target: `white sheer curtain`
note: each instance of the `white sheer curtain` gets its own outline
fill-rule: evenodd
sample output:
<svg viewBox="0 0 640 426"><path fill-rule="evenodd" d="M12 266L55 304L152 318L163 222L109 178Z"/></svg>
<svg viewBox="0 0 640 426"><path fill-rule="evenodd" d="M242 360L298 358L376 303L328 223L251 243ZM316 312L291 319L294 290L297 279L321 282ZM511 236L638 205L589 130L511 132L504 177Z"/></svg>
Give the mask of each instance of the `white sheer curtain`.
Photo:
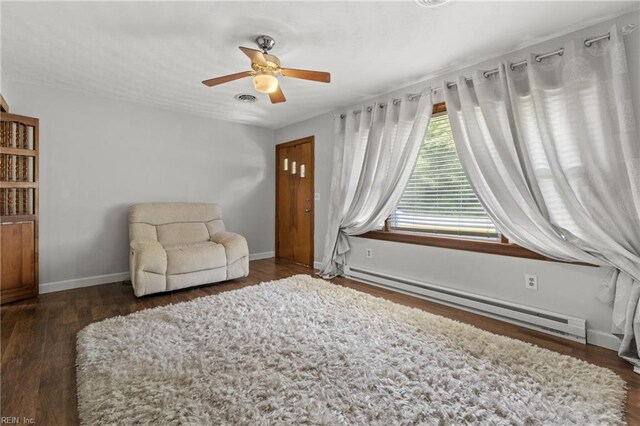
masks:
<svg viewBox="0 0 640 426"><path fill-rule="evenodd" d="M485 77L482 72L475 72L470 84L460 77L455 88L445 86L445 97L458 153L464 168L479 198L498 227L511 241L552 258L613 266L615 270L602 295L614 304L613 333L622 338L620 355L640 367L640 209L640 146L631 99L623 37L615 25L610 31L610 38L585 46L583 38L564 46L564 54L538 60L535 54L530 55L525 66L499 65L499 73Z"/></svg>
<svg viewBox="0 0 640 426"><path fill-rule="evenodd" d="M432 114L431 89L425 89L418 100L409 95L396 102L391 99L385 104L376 104L371 108L363 107L357 114L348 110L344 118L336 117L336 136L334 149L329 221L321 275L326 278L342 274L346 255L350 248L347 236L365 233L374 229L382 223L395 207L411 175Z"/></svg>

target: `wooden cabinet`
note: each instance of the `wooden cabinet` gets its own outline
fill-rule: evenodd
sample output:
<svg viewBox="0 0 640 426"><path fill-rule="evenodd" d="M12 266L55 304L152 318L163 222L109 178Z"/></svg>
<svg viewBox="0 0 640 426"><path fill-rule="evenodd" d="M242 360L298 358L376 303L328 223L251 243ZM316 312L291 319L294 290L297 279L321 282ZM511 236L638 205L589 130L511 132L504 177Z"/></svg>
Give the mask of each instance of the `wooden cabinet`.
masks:
<svg viewBox="0 0 640 426"><path fill-rule="evenodd" d="M38 148L39 124L38 119L13 114L3 113L1 117L0 130L0 303L6 303L36 296L38 292L38 185L39 180L38 165Z"/></svg>

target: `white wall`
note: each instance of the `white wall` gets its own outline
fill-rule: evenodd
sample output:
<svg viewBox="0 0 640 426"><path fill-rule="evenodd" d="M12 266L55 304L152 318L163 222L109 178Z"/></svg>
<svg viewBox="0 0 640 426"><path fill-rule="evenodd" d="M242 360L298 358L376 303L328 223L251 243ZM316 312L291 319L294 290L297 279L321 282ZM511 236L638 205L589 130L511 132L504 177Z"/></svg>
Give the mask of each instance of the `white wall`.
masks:
<svg viewBox="0 0 640 426"><path fill-rule="evenodd" d="M349 265L428 282L487 296L587 319L588 338L593 343L612 347L617 342L609 335L611 308L599 302L595 296L607 272L607 268L597 268L534 260L358 238L350 238L352 249L348 257ZM316 135L316 187L321 193L321 201L316 203L316 261L322 260L328 213L328 194L332 169L333 132L335 115L345 111L347 107L275 131L277 143L311 135ZM588 37L607 33L614 22L621 26L631 22L640 28L640 14L633 12L603 23L514 52L484 62L452 74L438 76L422 83L364 102L369 104L405 93L419 93L424 86L440 87L443 80L454 81L457 75L469 76L474 69L494 69L499 61L520 61L530 52L544 53L558 48L574 37ZM640 29L625 38L637 122L640 123ZM524 289L524 277L526 273L538 274L538 292ZM366 259L365 248L372 248L374 256ZM442 101L436 96L434 102Z"/></svg>
<svg viewBox="0 0 640 426"><path fill-rule="evenodd" d="M38 117L40 121L40 276L41 288L66 287L101 281L90 277L109 275L101 280L108 281L116 274L128 271L128 247L127 210L130 204L148 202L214 202L221 205L227 228L246 236L251 253L273 252L274 242L274 166L273 151L274 131L132 104L80 93L8 81L2 84L12 113Z"/></svg>

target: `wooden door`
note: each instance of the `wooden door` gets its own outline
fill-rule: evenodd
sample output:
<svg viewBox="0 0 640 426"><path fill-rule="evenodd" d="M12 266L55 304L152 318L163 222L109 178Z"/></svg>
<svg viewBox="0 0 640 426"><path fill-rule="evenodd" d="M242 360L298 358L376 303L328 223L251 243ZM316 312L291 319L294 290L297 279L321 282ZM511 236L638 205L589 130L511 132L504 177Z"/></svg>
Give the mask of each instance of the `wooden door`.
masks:
<svg viewBox="0 0 640 426"><path fill-rule="evenodd" d="M276 257L313 267L314 258L314 136L276 145Z"/></svg>

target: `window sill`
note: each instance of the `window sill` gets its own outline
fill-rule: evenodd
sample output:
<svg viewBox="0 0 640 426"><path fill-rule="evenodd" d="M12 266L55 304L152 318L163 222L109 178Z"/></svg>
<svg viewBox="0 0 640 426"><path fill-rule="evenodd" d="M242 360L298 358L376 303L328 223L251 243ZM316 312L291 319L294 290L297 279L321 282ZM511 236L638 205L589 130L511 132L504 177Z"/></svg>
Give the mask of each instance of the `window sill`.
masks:
<svg viewBox="0 0 640 426"><path fill-rule="evenodd" d="M515 244L489 241L471 240L459 238L449 238L398 231L372 231L356 237L389 241L412 244L477 252L507 256L564 263L568 263L549 258L521 247ZM571 263L586 266L596 266L583 263Z"/></svg>

